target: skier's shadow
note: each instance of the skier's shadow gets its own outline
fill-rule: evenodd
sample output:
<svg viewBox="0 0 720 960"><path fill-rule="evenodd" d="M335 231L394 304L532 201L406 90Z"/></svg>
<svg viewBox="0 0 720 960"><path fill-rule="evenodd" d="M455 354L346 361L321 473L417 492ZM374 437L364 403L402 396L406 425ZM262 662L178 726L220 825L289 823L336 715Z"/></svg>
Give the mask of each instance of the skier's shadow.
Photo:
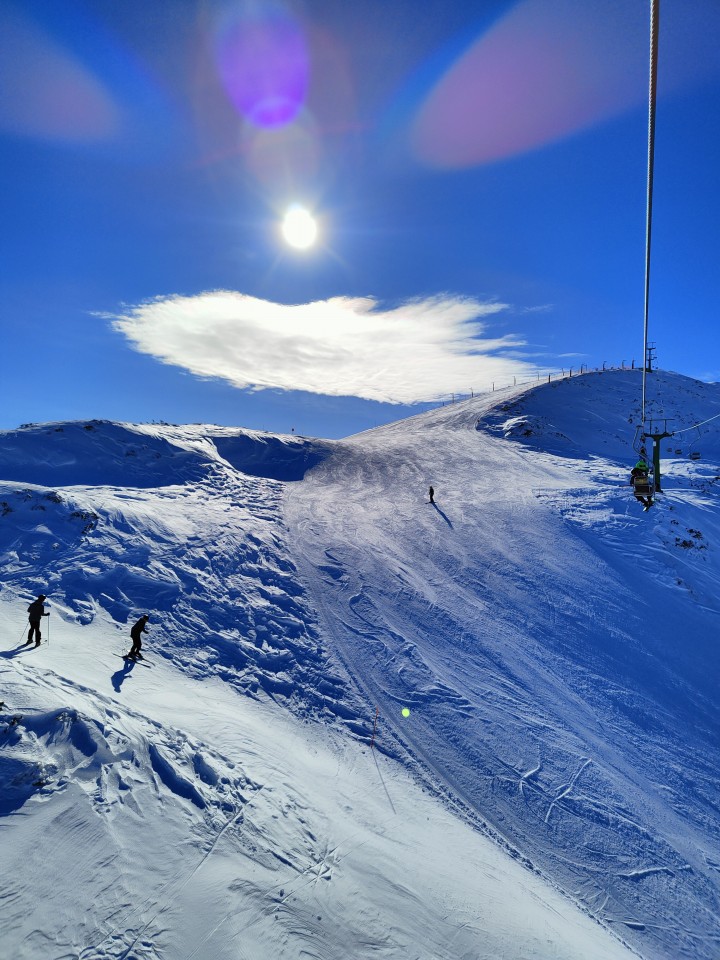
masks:
<svg viewBox="0 0 720 960"><path fill-rule="evenodd" d="M122 685L132 671L136 664L133 660L125 660L122 668L115 672L111 677L112 685L116 692L121 692Z"/></svg>
<svg viewBox="0 0 720 960"><path fill-rule="evenodd" d="M448 517L438 506L433 500L431 504L440 515L445 521L451 529L454 529L452 523Z"/></svg>

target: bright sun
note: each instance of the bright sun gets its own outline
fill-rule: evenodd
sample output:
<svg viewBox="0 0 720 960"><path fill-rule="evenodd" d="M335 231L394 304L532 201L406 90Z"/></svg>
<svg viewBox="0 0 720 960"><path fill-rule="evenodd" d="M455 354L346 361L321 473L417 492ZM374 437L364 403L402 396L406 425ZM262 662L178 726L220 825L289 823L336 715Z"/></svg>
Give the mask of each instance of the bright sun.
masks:
<svg viewBox="0 0 720 960"><path fill-rule="evenodd" d="M317 222L307 209L298 205L293 205L286 211L282 225L282 234L289 245L298 249L307 249L313 245L317 237L318 229Z"/></svg>

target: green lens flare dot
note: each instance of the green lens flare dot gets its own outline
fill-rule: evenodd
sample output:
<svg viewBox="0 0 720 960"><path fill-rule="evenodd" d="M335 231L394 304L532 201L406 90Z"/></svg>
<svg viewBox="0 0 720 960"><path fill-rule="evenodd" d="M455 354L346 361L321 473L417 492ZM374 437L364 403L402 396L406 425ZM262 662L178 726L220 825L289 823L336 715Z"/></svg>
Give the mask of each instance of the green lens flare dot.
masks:
<svg viewBox="0 0 720 960"><path fill-rule="evenodd" d="M406 718L410 716L410 712L409 708L406 707L402 709L402 716Z"/></svg>

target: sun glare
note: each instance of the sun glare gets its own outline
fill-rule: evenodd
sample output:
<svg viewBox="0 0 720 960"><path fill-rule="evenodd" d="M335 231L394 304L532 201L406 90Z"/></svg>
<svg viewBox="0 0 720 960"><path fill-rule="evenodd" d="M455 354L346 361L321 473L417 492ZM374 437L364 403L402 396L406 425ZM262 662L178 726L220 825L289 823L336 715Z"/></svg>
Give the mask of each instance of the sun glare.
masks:
<svg viewBox="0 0 720 960"><path fill-rule="evenodd" d="M282 232L286 242L291 246L297 249L307 249L313 245L317 237L318 229L316 221L307 209L297 205L293 205L286 211L282 225Z"/></svg>

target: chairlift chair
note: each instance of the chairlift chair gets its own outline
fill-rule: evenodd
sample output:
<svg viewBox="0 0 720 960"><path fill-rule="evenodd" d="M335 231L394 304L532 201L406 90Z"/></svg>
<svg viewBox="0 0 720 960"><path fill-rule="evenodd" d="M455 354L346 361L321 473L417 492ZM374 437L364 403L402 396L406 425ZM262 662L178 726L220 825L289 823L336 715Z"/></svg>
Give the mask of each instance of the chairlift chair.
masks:
<svg viewBox="0 0 720 960"><path fill-rule="evenodd" d="M648 475L644 477L633 477L633 487L635 496L644 497L652 497L654 494L654 484Z"/></svg>

